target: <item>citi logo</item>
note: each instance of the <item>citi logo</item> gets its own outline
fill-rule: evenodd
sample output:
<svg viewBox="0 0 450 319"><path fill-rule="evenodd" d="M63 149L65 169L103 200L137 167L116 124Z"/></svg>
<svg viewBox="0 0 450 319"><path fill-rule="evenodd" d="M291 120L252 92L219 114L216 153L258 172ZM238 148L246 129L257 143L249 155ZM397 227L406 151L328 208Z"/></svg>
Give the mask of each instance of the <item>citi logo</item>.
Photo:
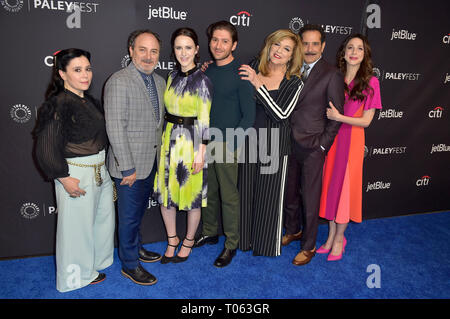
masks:
<svg viewBox="0 0 450 319"><path fill-rule="evenodd" d="M235 15L231 16L229 20L230 23L236 26L243 26L247 27L250 26L250 17L252 16L249 12L245 11L240 11Z"/></svg>
<svg viewBox="0 0 450 319"><path fill-rule="evenodd" d="M163 7L154 8L153 9L151 5L149 5L148 14L148 20L150 20L153 18L169 19L174 20L186 20L187 18L187 11L177 11L175 10L171 7L167 7L163 6Z"/></svg>
<svg viewBox="0 0 450 319"><path fill-rule="evenodd" d="M417 33L413 33L408 31L409 30L401 30L395 31L395 29L392 30L391 40L396 39L406 40L410 40L414 41L416 39Z"/></svg>
<svg viewBox="0 0 450 319"><path fill-rule="evenodd" d="M443 112L444 109L442 107L438 106L439 107L436 107L428 113L429 118L442 118Z"/></svg>
<svg viewBox="0 0 450 319"><path fill-rule="evenodd" d="M444 44L450 44L450 34L446 34L448 35L444 35L442 40Z"/></svg>
<svg viewBox="0 0 450 319"><path fill-rule="evenodd" d="M420 187L429 185L429 184L431 177L426 175L422 177L416 181L416 186Z"/></svg>

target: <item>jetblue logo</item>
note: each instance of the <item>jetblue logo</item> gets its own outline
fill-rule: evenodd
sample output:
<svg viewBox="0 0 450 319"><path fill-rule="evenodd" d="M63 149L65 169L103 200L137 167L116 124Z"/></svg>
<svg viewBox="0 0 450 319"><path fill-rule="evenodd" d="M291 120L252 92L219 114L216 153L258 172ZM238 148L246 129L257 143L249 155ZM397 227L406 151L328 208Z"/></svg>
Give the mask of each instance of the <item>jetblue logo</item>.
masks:
<svg viewBox="0 0 450 319"><path fill-rule="evenodd" d="M167 19L176 20L183 20L183 21L187 19L188 12L186 11L179 11L175 10L171 7L167 7L163 6L163 7L154 8L153 9L151 5L149 5L148 14L148 20L150 20L153 18Z"/></svg>

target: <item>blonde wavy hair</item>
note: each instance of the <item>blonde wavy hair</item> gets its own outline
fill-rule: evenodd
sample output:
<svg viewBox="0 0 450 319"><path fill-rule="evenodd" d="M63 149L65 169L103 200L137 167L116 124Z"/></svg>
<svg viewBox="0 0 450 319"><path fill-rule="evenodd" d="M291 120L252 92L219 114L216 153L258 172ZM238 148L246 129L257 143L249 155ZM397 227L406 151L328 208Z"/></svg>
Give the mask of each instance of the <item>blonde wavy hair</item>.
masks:
<svg viewBox="0 0 450 319"><path fill-rule="evenodd" d="M269 73L269 54L271 46L275 43L278 43L283 40L287 38L291 39L294 43L294 46L291 58L287 65L286 78L289 80L291 76L300 76L300 72L303 62L303 52L301 40L299 36L288 29L280 29L275 31L266 37L263 48L260 52L259 57L260 62L258 68L259 72L264 76L267 76Z"/></svg>

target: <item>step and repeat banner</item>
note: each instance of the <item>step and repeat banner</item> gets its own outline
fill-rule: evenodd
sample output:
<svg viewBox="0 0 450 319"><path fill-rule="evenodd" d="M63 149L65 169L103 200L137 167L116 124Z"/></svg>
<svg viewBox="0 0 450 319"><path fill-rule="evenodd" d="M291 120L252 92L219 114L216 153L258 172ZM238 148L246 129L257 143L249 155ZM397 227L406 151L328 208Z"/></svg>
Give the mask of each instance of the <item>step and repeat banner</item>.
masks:
<svg viewBox="0 0 450 319"><path fill-rule="evenodd" d="M363 186L363 218L369 219L450 209L450 27L448 23L450 8L448 0L432 1L432 5L423 1L375 1L353 0L333 1L282 0L275 2L248 1L166 0L91 0L77 1L43 0L0 0L0 29L2 49L0 55L2 66L0 81L0 177L0 258L37 255L54 253L57 211L52 183L45 181L36 166L33 156L33 142L31 133L35 124L37 111L44 99L44 94L50 79L54 51L75 46L91 52L94 78L90 93L101 100L104 83L110 75L128 64L127 39L131 31L142 28L149 28L159 33L163 43L159 62L156 72L165 77L175 64L170 57L170 35L177 27L188 26L196 30L200 39L200 53L202 61L210 60L205 29L209 24L219 20L228 20L238 28L239 42L235 55L243 62L247 62L260 51L265 36L277 29L286 28L297 31L306 23L321 24L326 32L325 59L334 64L337 49L348 34L359 32L369 35L375 68L374 73L380 81L383 109L377 112L370 127L366 129L366 150ZM165 232L158 205L150 199L141 229L144 242L165 240ZM184 233L185 213L179 215L180 234Z"/></svg>

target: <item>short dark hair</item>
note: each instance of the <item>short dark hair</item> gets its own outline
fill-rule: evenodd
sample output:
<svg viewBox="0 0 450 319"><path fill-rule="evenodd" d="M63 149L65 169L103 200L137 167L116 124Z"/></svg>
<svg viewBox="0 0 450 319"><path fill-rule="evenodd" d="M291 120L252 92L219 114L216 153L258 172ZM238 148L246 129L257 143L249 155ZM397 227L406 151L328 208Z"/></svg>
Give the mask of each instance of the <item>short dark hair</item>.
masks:
<svg viewBox="0 0 450 319"><path fill-rule="evenodd" d="M222 20L209 25L206 32L208 37L208 43L210 42L214 31L218 29L224 29L230 32L232 39L233 43L238 41L238 35L236 27L228 21L224 20Z"/></svg>
<svg viewBox="0 0 450 319"><path fill-rule="evenodd" d="M302 34L307 31L317 31L320 33L321 37L321 43L324 43L325 41L326 36L322 26L321 26L317 24L305 24L299 31L299 35L302 39Z"/></svg>
<svg viewBox="0 0 450 319"><path fill-rule="evenodd" d="M157 40L160 46L161 46L162 43L158 34L154 32L149 29L139 29L141 30L136 30L134 31L129 35L127 44L128 44L127 48L132 47L134 50L135 41L138 36L145 33L153 35Z"/></svg>

